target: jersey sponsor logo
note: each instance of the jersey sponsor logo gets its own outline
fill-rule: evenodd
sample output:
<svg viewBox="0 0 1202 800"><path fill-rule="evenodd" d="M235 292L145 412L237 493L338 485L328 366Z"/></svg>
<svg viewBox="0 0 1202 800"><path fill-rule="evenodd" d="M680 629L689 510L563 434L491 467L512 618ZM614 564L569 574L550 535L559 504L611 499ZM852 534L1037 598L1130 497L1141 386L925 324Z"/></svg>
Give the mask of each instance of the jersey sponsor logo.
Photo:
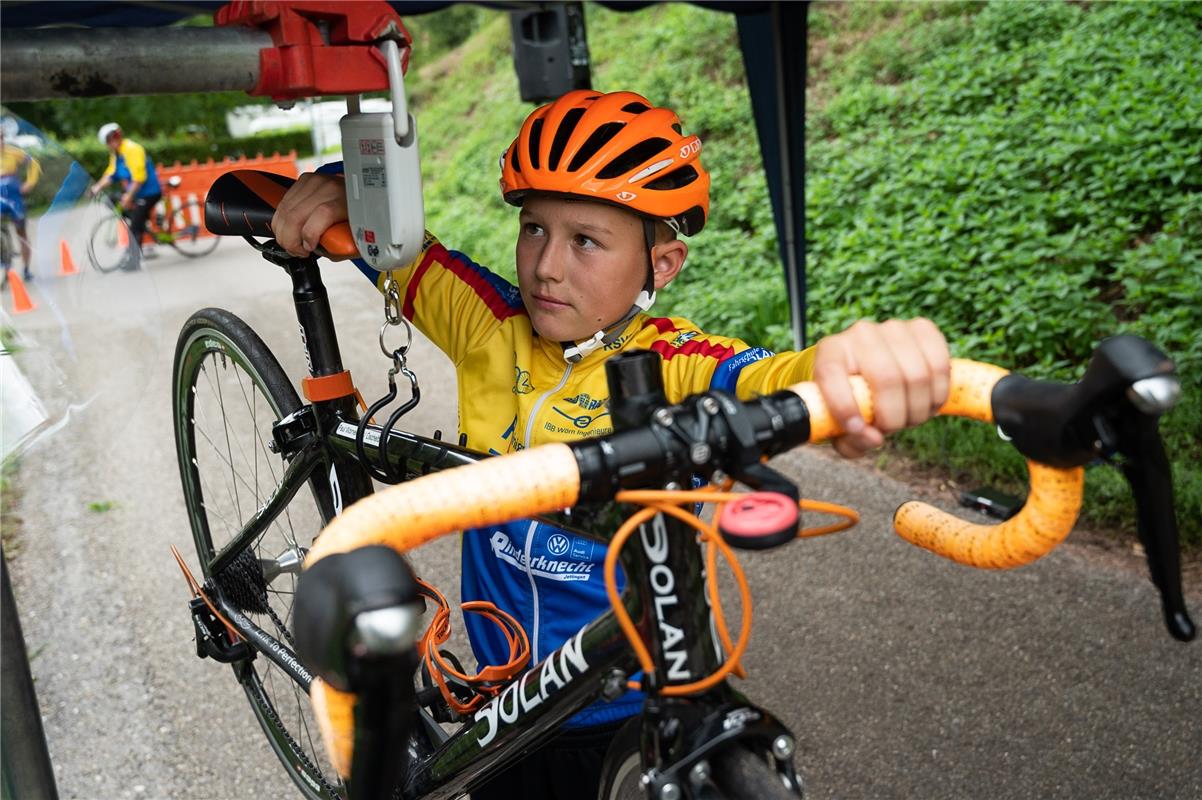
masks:
<svg viewBox="0 0 1202 800"><path fill-rule="evenodd" d="M594 567L594 563L560 558L549 558L543 555L531 556L528 565L526 554L523 549L516 546L503 531L495 531L490 539L490 545L496 558L524 572L528 571L535 576L563 582L589 580ZM562 554L552 550L553 556Z"/></svg>
<svg viewBox="0 0 1202 800"><path fill-rule="evenodd" d="M548 549L554 556L561 556L568 551L569 547L568 537L562 534L554 534L548 540Z"/></svg>
<svg viewBox="0 0 1202 800"><path fill-rule="evenodd" d="M672 340L671 345L672 347L679 348L689 341L700 335L700 331L685 331L680 333Z"/></svg>
<svg viewBox="0 0 1202 800"><path fill-rule="evenodd" d="M562 398L565 402L577 405L587 410L595 410L605 405L607 401L604 399L595 399L586 393L581 393L571 397Z"/></svg>
<svg viewBox="0 0 1202 800"><path fill-rule="evenodd" d="M488 745L503 727L509 726L541 704L552 694L563 689L574 679L584 674L590 666L584 657L582 643L583 629L543 661L541 666L532 669L513 682L497 697L487 703L474 716L476 723L487 722L487 727L477 740L480 747ZM531 678L538 671L537 681Z"/></svg>
<svg viewBox="0 0 1202 800"><path fill-rule="evenodd" d="M533 389L529 371L524 370L519 366L515 366L516 373L514 386L512 392L519 395L530 393Z"/></svg>
<svg viewBox="0 0 1202 800"><path fill-rule="evenodd" d="M609 416L609 411L604 411L596 415L584 414L571 414L561 409L557 406L552 406L552 410L571 422L571 424L577 428L582 430L590 428L596 421L605 417ZM554 429L550 422L545 427L549 430Z"/></svg>

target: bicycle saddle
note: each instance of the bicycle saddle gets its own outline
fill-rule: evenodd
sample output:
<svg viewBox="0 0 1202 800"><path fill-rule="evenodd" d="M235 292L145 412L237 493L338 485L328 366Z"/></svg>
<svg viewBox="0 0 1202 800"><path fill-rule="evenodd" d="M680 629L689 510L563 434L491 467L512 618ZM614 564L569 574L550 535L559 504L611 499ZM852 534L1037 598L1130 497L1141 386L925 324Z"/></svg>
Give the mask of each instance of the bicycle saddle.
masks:
<svg viewBox="0 0 1202 800"><path fill-rule="evenodd" d="M277 206L285 193L296 181L290 177L257 170L236 170L221 175L211 186L205 199L205 227L214 234L258 237L274 237L270 222ZM348 224L344 222L331 227L321 237L317 254L335 257L355 257L359 255Z"/></svg>

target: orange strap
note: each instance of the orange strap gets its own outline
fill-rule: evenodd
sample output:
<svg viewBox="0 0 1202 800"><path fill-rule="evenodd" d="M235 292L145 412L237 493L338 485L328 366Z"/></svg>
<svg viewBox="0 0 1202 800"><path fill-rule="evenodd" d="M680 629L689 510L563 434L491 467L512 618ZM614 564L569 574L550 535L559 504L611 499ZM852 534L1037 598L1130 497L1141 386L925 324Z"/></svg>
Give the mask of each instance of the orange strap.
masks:
<svg viewBox="0 0 1202 800"><path fill-rule="evenodd" d="M312 376L305 377L302 382L303 395L310 402L326 401L359 394L355 388L349 371L345 370L332 375L316 377Z"/></svg>

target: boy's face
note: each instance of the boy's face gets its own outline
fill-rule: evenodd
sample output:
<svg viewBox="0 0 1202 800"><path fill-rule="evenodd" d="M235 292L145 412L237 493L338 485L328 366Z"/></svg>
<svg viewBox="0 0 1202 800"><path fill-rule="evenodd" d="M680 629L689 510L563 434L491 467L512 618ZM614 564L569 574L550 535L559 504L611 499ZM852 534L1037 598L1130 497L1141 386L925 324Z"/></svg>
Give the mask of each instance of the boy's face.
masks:
<svg viewBox="0 0 1202 800"><path fill-rule="evenodd" d="M581 341L618 320L629 310L647 279L648 259L641 221L635 214L605 204L543 195L531 195L523 202L516 252L518 286L533 326L541 336L558 341Z"/></svg>

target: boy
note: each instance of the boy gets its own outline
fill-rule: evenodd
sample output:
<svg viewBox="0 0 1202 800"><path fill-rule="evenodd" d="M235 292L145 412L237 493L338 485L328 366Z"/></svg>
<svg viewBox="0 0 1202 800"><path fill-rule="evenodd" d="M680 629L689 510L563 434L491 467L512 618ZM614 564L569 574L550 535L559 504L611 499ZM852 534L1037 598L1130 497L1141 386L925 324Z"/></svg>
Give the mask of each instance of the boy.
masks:
<svg viewBox="0 0 1202 800"><path fill-rule="evenodd" d="M0 213L5 218L11 218L17 235L22 259L24 280L32 279L31 262L31 247L28 239L24 197L32 190L39 180L41 169L39 162L23 150L15 145L14 141L19 134L19 124L15 118L6 116L0 122ZM2 266L4 272L3 279L6 286L8 279L7 270L14 265L5 262ZM24 180L20 175L24 171Z"/></svg>
<svg viewBox="0 0 1202 800"><path fill-rule="evenodd" d="M142 145L124 137L123 131L116 122L103 124L98 131L98 138L110 151L109 163L101 177L89 190L93 197L111 183L119 183L123 188L120 205L129 221L131 240L139 246L138 256L149 259L158 257L152 246L147 245L142 249L147 219L163 195L153 161ZM134 258L127 269L138 269L140 258Z"/></svg>
<svg viewBox="0 0 1202 800"><path fill-rule="evenodd" d="M772 354L738 340L706 334L684 319L653 318L646 313L656 296L681 271L689 248L676 236L698 234L707 218L709 177L699 161L700 139L682 134L677 116L634 93L578 90L532 112L502 158L501 190L507 202L520 207L516 288L429 236L414 263L393 273L401 288L403 312L456 364L461 428L472 448L497 453L610 432L604 363L611 355L635 347L660 352L666 393L671 403L712 388L734 391L743 399L814 378L848 434L834 444L841 455L857 456L882 443L882 433L924 421L946 399L949 361L946 343L934 324L924 320L859 323L801 353ZM540 523L524 521L463 533L462 600L487 599L520 619L530 638L533 665L608 607L602 576L604 549ZM574 798L595 794L606 744L623 720L639 712L642 697L632 693L613 702L594 704L567 722L564 735L472 794L474 798ZM279 205L272 226L279 243L295 255L308 254L326 227L347 218L344 186L338 177L305 175ZM509 648L494 627L468 614L468 634L480 665L505 663ZM858 414L847 378L854 373L867 377L877 402L877 426L867 426Z"/></svg>

